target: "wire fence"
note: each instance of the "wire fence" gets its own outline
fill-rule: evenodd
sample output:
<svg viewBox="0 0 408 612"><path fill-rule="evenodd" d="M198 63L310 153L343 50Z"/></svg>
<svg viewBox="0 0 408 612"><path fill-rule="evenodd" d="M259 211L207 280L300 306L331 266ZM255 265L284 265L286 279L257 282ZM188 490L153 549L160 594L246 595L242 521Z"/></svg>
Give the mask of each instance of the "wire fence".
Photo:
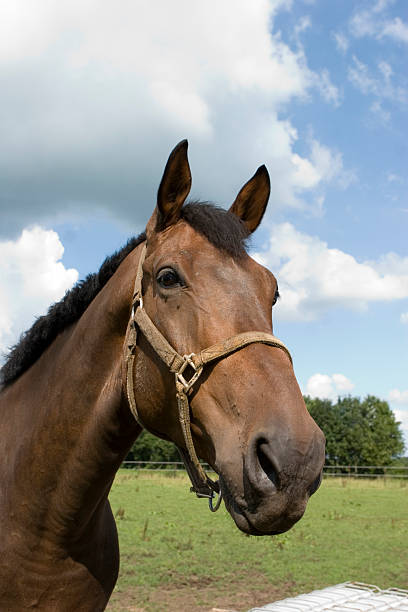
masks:
<svg viewBox="0 0 408 612"><path fill-rule="evenodd" d="M374 466L370 465L366 466L350 465L325 465L323 472L324 477L341 478L381 478L408 479L408 466ZM153 471L182 472L185 468L183 462L155 461L124 461L122 467L129 469L136 469L140 471ZM206 471L212 471L211 467L207 464L203 462L203 466Z"/></svg>

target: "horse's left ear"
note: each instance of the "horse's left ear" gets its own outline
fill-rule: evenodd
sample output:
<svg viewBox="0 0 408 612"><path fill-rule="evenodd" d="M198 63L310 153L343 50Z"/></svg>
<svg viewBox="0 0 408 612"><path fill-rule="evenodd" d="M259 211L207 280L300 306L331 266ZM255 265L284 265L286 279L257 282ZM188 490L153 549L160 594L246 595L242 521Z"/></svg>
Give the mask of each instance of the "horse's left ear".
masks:
<svg viewBox="0 0 408 612"><path fill-rule="evenodd" d="M254 232L259 225L263 216L269 199L270 191L270 181L269 174L265 165L261 165L252 178L243 186L234 202L229 210L237 216L244 222L248 229L249 233Z"/></svg>
<svg viewBox="0 0 408 612"><path fill-rule="evenodd" d="M180 212L185 200L190 192L192 179L187 154L188 144L187 140L182 140L172 151L168 159L158 191L156 208L149 222L146 230L148 235L154 231L160 231L177 222L180 216Z"/></svg>

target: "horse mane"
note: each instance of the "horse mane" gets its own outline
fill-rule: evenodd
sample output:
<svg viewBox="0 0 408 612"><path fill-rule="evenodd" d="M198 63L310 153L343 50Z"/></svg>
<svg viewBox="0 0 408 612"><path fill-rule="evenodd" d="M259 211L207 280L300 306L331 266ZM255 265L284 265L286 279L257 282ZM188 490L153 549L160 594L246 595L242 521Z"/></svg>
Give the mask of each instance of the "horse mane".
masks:
<svg viewBox="0 0 408 612"><path fill-rule="evenodd" d="M0 370L0 390L15 380L34 363L59 334L70 325L78 320L92 301L113 275L127 255L147 238L144 232L137 237L130 238L124 247L105 259L98 272L87 275L85 279L78 282L72 289L68 290L62 299L50 306L47 313L37 319L30 329L23 333L15 346L10 349L6 362ZM241 258L246 252L246 244L248 237L248 231L244 223L236 216L208 202L202 203L196 201L186 204L181 211L181 216L191 227L204 236L216 247L237 259Z"/></svg>

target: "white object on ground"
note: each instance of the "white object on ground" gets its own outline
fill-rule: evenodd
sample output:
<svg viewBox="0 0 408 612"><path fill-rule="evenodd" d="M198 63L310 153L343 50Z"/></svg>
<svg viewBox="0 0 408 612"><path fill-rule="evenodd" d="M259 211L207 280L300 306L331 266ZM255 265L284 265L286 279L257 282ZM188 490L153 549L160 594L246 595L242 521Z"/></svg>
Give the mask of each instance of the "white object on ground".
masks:
<svg viewBox="0 0 408 612"><path fill-rule="evenodd" d="M347 582L276 602L260 607L253 608L248 612L321 612L325 611L340 612L367 612L375 611L379 612L398 611L408 612L408 590L393 588L382 590L375 586L356 582Z"/></svg>

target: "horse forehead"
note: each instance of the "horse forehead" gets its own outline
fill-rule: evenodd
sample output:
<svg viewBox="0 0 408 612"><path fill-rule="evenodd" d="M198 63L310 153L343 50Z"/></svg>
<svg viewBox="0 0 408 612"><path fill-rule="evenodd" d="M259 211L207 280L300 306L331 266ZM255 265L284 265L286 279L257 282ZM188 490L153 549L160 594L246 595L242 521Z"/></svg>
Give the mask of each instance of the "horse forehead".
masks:
<svg viewBox="0 0 408 612"><path fill-rule="evenodd" d="M171 226L162 232L158 237L156 251L160 254L182 254L187 255L193 252L208 252L216 255L217 249L203 236L186 223L183 219L175 225Z"/></svg>
<svg viewBox="0 0 408 612"><path fill-rule="evenodd" d="M236 285L242 280L247 286L251 285L253 291L259 284L261 289L271 284L271 273L247 254L239 258L235 258L215 246L204 236L195 230L182 219L177 224L166 229L158 238L155 248L156 265L166 263L177 262L197 273L201 274L210 273L213 279L228 282L235 281Z"/></svg>
<svg viewBox="0 0 408 612"><path fill-rule="evenodd" d="M169 227L159 235L153 249L153 257L156 261L161 263L168 260L168 263L177 262L188 266L205 268L213 266L217 267L221 264L225 266L232 258L209 242L206 238L197 232L182 220L177 225Z"/></svg>

